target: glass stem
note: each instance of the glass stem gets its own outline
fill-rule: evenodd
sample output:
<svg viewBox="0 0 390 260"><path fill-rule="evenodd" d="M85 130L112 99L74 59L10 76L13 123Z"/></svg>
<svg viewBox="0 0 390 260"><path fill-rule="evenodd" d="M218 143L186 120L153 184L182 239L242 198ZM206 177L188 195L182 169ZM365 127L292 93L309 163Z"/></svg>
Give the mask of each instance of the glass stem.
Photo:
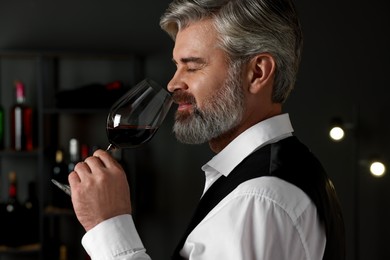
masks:
<svg viewBox="0 0 390 260"><path fill-rule="evenodd" d="M116 148L115 147L115 146L111 144L110 143L106 149L106 151L110 151Z"/></svg>

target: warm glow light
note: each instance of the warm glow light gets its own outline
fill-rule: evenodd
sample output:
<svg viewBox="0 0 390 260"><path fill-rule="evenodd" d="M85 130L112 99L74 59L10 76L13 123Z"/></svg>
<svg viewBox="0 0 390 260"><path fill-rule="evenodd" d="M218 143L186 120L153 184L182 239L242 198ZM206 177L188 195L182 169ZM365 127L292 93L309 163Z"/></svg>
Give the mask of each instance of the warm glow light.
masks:
<svg viewBox="0 0 390 260"><path fill-rule="evenodd" d="M330 130L329 134L331 138L335 141L339 141L343 139L344 137L344 130L340 127L334 127Z"/></svg>
<svg viewBox="0 0 390 260"><path fill-rule="evenodd" d="M386 169L385 165L382 162L376 161L372 163L371 162L370 169L371 174L377 177L379 177L383 176L386 170Z"/></svg>

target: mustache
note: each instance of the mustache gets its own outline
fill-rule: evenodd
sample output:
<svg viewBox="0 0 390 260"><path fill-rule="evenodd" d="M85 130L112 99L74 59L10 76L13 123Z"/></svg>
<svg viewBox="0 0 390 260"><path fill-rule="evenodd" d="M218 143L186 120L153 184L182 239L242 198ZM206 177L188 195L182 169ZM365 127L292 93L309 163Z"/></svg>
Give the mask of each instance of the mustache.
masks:
<svg viewBox="0 0 390 260"><path fill-rule="evenodd" d="M193 106L193 113L197 116L202 118L204 117L202 113L198 108L197 106L195 97L191 94L188 93L181 90L177 90L172 94L172 98L173 100L176 104L181 103L185 103L192 104Z"/></svg>
<svg viewBox="0 0 390 260"><path fill-rule="evenodd" d="M172 98L175 103L187 103L196 105L196 101L195 97L191 94L188 93L181 90L177 90L172 94Z"/></svg>

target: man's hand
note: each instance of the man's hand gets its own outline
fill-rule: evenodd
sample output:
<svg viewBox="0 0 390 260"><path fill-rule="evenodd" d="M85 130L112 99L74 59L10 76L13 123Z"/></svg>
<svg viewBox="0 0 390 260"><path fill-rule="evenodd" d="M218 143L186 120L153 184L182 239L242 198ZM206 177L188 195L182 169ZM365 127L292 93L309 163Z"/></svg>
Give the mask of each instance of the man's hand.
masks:
<svg viewBox="0 0 390 260"><path fill-rule="evenodd" d="M124 171L120 164L106 152L102 150L96 150L92 156L77 164L74 169L69 175L68 179L71 187L71 194L73 206L78 219L82 226L88 231L101 222L107 219L124 214L131 214L131 206L129 185Z"/></svg>

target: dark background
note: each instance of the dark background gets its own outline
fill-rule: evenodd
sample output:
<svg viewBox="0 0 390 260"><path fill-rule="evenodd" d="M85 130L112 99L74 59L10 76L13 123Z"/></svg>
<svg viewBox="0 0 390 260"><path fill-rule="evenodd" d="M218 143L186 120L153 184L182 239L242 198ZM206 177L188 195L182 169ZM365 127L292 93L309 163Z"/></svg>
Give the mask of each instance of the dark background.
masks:
<svg viewBox="0 0 390 260"><path fill-rule="evenodd" d="M347 231L348 259L390 259L388 241L390 209L390 180L388 175L381 178L371 177L364 162L374 155L379 155L388 163L390 153L388 88L389 88L390 55L388 38L390 21L388 1L342 0L324 1L296 1L302 21L305 38L304 56L296 87L285 107L285 111L290 113L296 133L321 160L331 176L338 191L343 207ZM0 51L54 51L102 53L133 53L145 56L145 75L153 78L163 84L167 83L174 70L171 60L172 41L158 26L159 19L169 0L155 0L131 1L127 0L99 1L85 0L79 1L20 0L12 1L0 0ZM149 145L132 152L143 189L140 194L147 194L144 205L139 205L139 213L136 217L138 228L148 251L154 259L167 259L180 234L203 188L203 174L200 168L212 155L207 146L188 146L177 143L170 131L172 121L171 117ZM333 143L328 138L327 133L330 122L335 115L354 126L343 142Z"/></svg>

